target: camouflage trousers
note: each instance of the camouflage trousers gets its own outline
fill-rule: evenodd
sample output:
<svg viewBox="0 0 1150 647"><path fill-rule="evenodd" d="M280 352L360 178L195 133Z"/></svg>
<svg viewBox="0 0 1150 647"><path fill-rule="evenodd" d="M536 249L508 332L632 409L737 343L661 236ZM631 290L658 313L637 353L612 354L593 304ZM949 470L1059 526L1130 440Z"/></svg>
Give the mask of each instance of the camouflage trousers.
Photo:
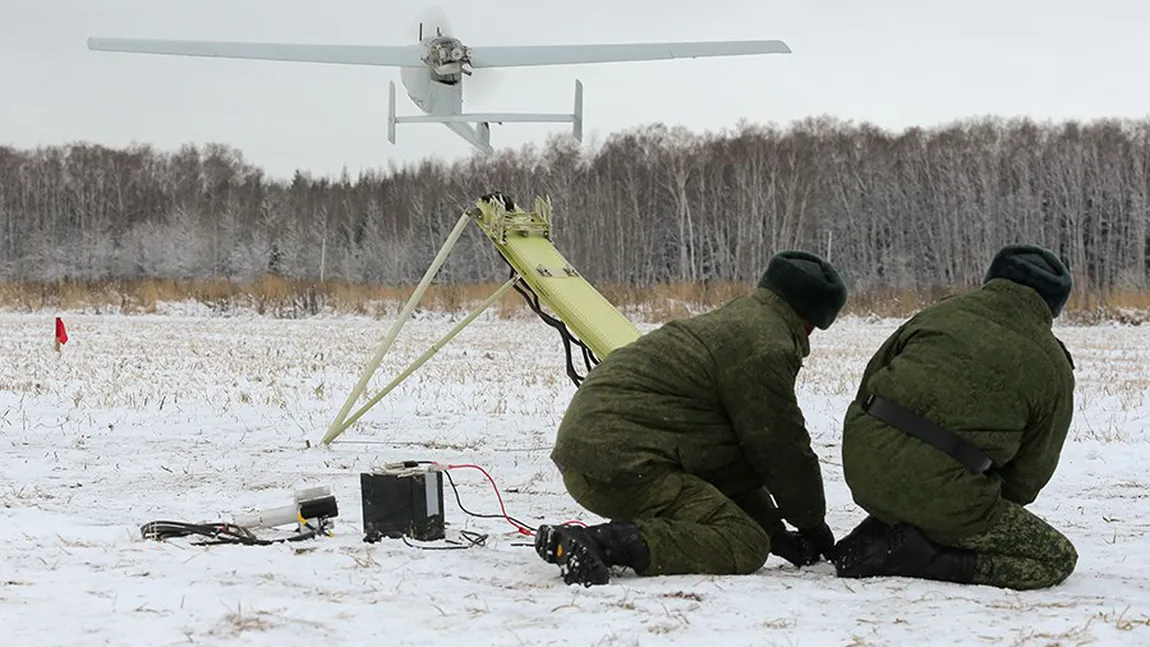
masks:
<svg viewBox="0 0 1150 647"><path fill-rule="evenodd" d="M712 574L720 575L752 573L762 567L769 555L770 540L763 526L771 524L771 516L774 505L764 490L739 498L755 514L755 518L709 482L689 474L674 472L653 476L650 480L636 484L601 483L589 480L581 475L564 472L563 477L566 488L575 501L591 512L614 521L634 523L639 529L650 553L650 565L641 575Z"/></svg>
<svg viewBox="0 0 1150 647"><path fill-rule="evenodd" d="M973 583L1020 590L1041 589L1061 583L1071 574L1076 566L1078 556L1074 546L1065 536L1044 521L1021 506L1012 502L1005 502L1004 511L987 530L979 534L951 543L957 547L971 549L977 554Z"/></svg>

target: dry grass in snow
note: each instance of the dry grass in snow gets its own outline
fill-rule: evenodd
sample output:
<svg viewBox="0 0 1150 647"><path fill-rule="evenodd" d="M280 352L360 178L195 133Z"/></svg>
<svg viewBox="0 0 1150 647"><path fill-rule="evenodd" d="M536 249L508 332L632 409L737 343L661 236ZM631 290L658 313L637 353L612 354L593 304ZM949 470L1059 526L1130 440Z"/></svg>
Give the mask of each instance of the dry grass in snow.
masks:
<svg viewBox="0 0 1150 647"><path fill-rule="evenodd" d="M618 577L609 587L566 587L505 521L465 517L448 492L449 537L467 529L490 534L486 547L424 552L397 541L363 544L358 474L384 461L414 459L477 463L489 469L499 483L511 514L531 524L575 518L597 521L569 500L547 456L551 439L573 387L565 377L559 336L537 320L481 319L330 447L314 447L354 384L391 321L346 317L285 320L164 316L67 315L70 340L58 357L52 350L50 314L4 314L0 316L0 538L0 626L15 645L230 645L377 644L400 645L636 644L825 645L993 644L1015 645L1150 644L1150 559L1146 388L1150 379L1150 328L1117 326L1069 327L1059 330L1078 363L1078 411L1061 467L1033 509L1069 535L1081 553L1077 572L1062 587L1027 593L899 579L844 581L826 563L799 571L774 557L754 576ZM849 319L815 336L799 394L824 465L831 527L842 536L861 518L840 476L838 424L865 361L898 322ZM296 487L331 484L341 506L334 538L264 547L195 547L182 540L161 543L140 539L139 525L152 520L219 521L243 511L286 504ZM410 322L367 392L372 394L453 324L445 317L430 316ZM479 473L453 472L469 510L497 512L495 495Z"/></svg>

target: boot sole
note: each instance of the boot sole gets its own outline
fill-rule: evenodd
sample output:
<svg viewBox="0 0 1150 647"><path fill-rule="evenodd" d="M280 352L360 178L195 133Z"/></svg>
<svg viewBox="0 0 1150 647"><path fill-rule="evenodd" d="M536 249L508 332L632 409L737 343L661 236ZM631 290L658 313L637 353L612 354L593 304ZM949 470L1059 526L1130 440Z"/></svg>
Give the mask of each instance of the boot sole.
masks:
<svg viewBox="0 0 1150 647"><path fill-rule="evenodd" d="M569 585L578 583L587 586L607 584L610 578L610 571L594 540L580 536L585 532L580 528L571 528L544 526L537 529L536 551L544 561L558 565L564 582Z"/></svg>

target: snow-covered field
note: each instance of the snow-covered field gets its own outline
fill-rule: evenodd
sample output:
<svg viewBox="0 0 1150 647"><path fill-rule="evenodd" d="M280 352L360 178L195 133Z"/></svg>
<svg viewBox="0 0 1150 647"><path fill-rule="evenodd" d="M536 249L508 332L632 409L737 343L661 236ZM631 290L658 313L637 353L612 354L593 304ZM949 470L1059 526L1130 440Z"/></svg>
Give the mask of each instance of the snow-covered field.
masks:
<svg viewBox="0 0 1150 647"><path fill-rule="evenodd" d="M573 388L564 374L559 337L538 320L479 320L330 447L316 446L392 322L365 318L324 318L290 321L245 317L63 315L71 338L59 356L52 349L53 314L0 314L0 626L7 645L516 645L520 644L837 645L1005 644L1009 645L1150 644L1149 476L1150 330L1144 327L1060 328L1078 364L1078 409L1060 470L1032 508L1070 536L1081 554L1077 572L1060 588L1027 593L899 579L839 581L827 563L799 571L775 557L753 576L638 578L629 574L602 588L567 587L505 520L467 517L447 490L448 537L464 529L490 534L485 547L427 552L394 540L363 543L358 474L386 461L410 459L479 464L498 481L510 514L526 522L598 521L568 499L548 458L550 440ZM832 529L841 537L861 518L840 476L838 422L869 355L898 322L846 320L815 336L799 394L824 465ZM138 527L151 520L226 521L239 512L288 504L294 489L330 484L341 507L332 538L267 546L190 546L188 540L144 541ZM410 321L367 392L373 394L453 324L442 316ZM497 513L495 493L479 471L452 471L468 510Z"/></svg>

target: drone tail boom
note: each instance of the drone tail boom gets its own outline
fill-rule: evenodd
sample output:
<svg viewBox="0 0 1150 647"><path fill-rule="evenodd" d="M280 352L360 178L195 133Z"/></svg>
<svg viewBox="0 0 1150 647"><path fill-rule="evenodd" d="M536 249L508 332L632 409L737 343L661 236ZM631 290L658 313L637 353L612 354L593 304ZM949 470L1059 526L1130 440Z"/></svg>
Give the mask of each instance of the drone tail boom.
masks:
<svg viewBox="0 0 1150 647"><path fill-rule="evenodd" d="M559 113L460 113L458 114L440 114L418 115L395 117L395 123L399 124L410 123L570 123L575 121L575 115Z"/></svg>

